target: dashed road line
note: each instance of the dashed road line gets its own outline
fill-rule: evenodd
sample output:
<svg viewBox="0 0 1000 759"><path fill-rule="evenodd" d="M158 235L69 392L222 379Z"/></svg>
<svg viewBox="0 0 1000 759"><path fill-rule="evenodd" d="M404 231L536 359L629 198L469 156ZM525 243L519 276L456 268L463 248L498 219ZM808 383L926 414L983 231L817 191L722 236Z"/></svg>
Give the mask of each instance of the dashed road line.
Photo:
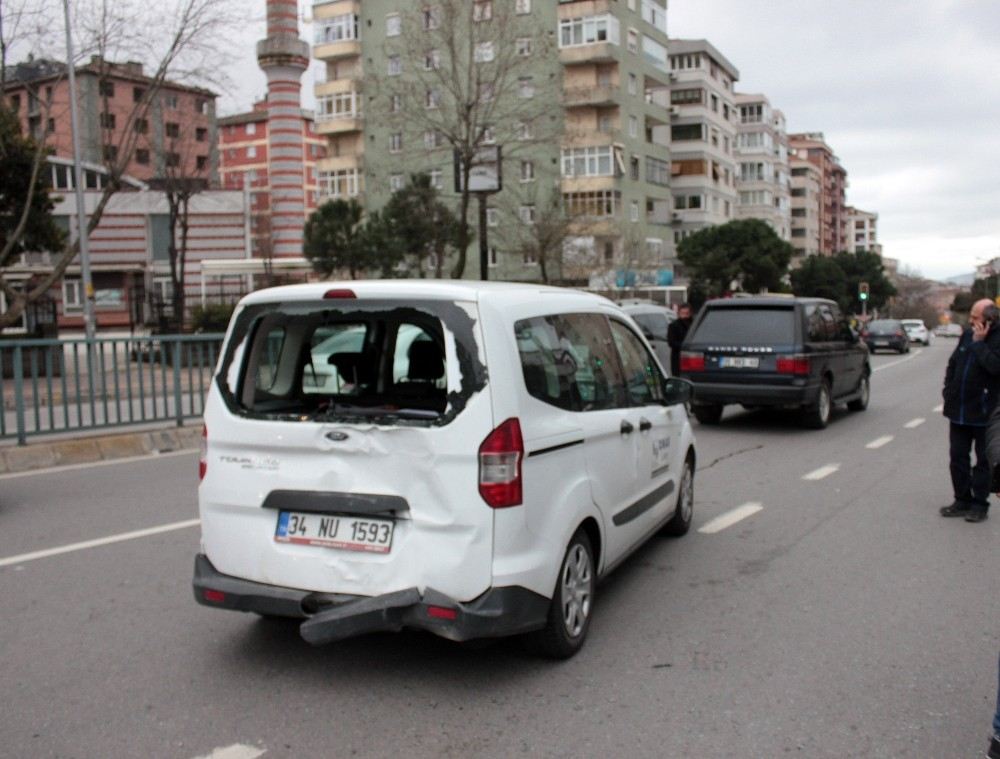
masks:
<svg viewBox="0 0 1000 759"><path fill-rule="evenodd" d="M141 538L172 531L184 529L200 525L200 519L192 519L109 536L102 538L70 544L53 548L22 554L0 559L0 567L20 564L35 560L107 545Z"/></svg>
<svg viewBox="0 0 1000 759"><path fill-rule="evenodd" d="M922 353L922 349L916 349L904 358L885 364L883 364L872 369L873 373L905 362L914 359Z"/></svg>
<svg viewBox="0 0 1000 759"><path fill-rule="evenodd" d="M242 744L233 744L232 746L216 748L209 754L194 758L196 759L255 759L266 753L266 750L253 746Z"/></svg>
<svg viewBox="0 0 1000 759"><path fill-rule="evenodd" d="M758 502L748 502L711 520L696 531L703 534L712 534L717 533L732 526L745 519L761 511L763 508L762 504Z"/></svg>
<svg viewBox="0 0 1000 759"><path fill-rule="evenodd" d="M801 479L811 481L818 481L838 471L840 467L840 464L830 464L819 468L803 476Z"/></svg>
<svg viewBox="0 0 1000 759"><path fill-rule="evenodd" d="M886 436L880 437L868 443L865 447L868 449L878 449L891 442L895 438L891 434Z"/></svg>
<svg viewBox="0 0 1000 759"><path fill-rule="evenodd" d="M926 419L924 418L916 418L903 425L907 429L914 429L920 426L925 423Z"/></svg>

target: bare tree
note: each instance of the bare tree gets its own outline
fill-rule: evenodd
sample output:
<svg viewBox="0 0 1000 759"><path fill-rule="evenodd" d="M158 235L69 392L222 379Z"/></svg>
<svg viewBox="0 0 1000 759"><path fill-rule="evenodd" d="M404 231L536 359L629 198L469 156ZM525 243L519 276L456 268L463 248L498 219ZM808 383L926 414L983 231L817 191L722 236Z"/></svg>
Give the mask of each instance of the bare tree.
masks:
<svg viewBox="0 0 1000 759"><path fill-rule="evenodd" d="M144 125L148 125L154 104L168 82L193 84L218 81L219 61L225 56L226 32L238 17L235 0L163 0L154 8L134 0L116 3L109 0L82 0L76 4L74 36L82 42L78 47L82 56L91 56L100 82L117 73L112 64L113 59L143 62L151 73L143 77L142 93L123 114L113 113L108 96L102 96L101 117L103 144L109 148L103 154L105 176L102 192L88 218L87 235L96 229L111 197L122 189L125 173L145 137ZM79 253L79 243L76 239L55 253L51 269L23 290L16 287L0 268L0 287L7 299L7 309L0 317L0 330L16 322L28 304L45 295ZM0 44L0 53L6 54L12 41L27 52L43 54L53 48L52 28L26 29L25 15L17 17L25 37L15 40L6 36ZM47 146L44 139L40 142L32 186L41 180ZM0 253L0 267L8 260L19 241L12 235ZM61 17L55 10L59 4L50 0L45 10L49 19ZM0 35L7 34L10 25L0 25ZM0 84L6 93L9 82L5 79ZM6 60L0 66L0 72L7 73ZM0 4L0 14L7 15L7 9ZM32 82L23 82L30 89Z"/></svg>
<svg viewBox="0 0 1000 759"><path fill-rule="evenodd" d="M378 101L386 119L404 117L408 126L438 134L459 159L461 178L456 243L457 257L451 273L454 278L464 275L468 248L474 236L467 220L471 196L469 188L469 172L480 163L484 147L496 143L503 145L505 159L534 144L555 141L558 122L553 116L559 106L540 61L551 61L547 48L553 44L530 26L532 17L516 15L514 0L438 0L433 4L402 14L400 35L387 41L385 53L390 66L399 66L400 75L386 77L386 94ZM402 104L402 112L393 115L393 107Z"/></svg>

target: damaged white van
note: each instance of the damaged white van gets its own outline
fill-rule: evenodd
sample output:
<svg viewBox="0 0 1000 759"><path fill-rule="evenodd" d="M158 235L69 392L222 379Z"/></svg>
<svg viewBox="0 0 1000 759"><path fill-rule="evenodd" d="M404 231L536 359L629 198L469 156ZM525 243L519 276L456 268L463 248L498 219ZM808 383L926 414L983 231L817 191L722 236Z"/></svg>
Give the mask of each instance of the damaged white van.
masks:
<svg viewBox="0 0 1000 759"><path fill-rule="evenodd" d="M596 581L656 532L682 536L691 524L696 453L686 408L691 385L666 376L634 322L610 301L585 293L533 285L399 280L296 285L256 292L243 299L234 314L206 406L199 498L203 544L194 569L194 598L206 606L302 619L301 635L312 644L325 643L372 631L423 629L455 641L523 634L545 655L568 658L584 643L592 615Z"/></svg>

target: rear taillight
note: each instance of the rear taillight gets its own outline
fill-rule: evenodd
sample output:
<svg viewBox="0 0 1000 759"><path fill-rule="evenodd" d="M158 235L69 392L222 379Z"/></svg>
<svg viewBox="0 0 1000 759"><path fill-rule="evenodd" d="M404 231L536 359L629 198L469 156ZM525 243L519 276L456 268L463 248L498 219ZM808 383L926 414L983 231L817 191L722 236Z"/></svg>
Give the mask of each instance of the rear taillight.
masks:
<svg viewBox="0 0 1000 759"><path fill-rule="evenodd" d="M778 357L776 361L776 371L781 374L804 375L808 375L810 371L810 362L807 356L793 356Z"/></svg>
<svg viewBox="0 0 1000 759"><path fill-rule="evenodd" d="M503 422L488 435L479 447L479 492L487 504L495 509L516 506L522 504L522 477L521 466L524 450L519 422L517 418L510 418Z"/></svg>
<svg viewBox="0 0 1000 759"><path fill-rule="evenodd" d="M869 336L869 332L867 330L863 330L860 332L860 336L863 338L867 337Z"/></svg>
<svg viewBox="0 0 1000 759"><path fill-rule="evenodd" d="M207 472L207 427L203 425L200 446L199 471L199 482L203 480Z"/></svg>
<svg viewBox="0 0 1000 759"><path fill-rule="evenodd" d="M680 372L697 372L705 370L705 358L703 353L687 352L682 352L680 358Z"/></svg>

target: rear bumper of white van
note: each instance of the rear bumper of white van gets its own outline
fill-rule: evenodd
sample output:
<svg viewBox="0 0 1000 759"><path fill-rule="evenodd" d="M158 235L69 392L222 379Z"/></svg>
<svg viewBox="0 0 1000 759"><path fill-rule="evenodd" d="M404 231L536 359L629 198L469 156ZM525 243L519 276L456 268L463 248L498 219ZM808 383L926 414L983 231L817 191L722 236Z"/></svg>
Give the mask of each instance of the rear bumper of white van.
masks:
<svg viewBox="0 0 1000 759"><path fill-rule="evenodd" d="M471 602L460 603L431 588L421 591L413 588L373 597L330 594L268 585L225 575L217 571L205 554L199 554L195 561L193 588L196 601L204 606L270 615L305 619L300 628L301 637L315 646L377 631L398 631L404 628L425 630L454 641L501 637L534 631L545 626L550 603L548 599L523 587L494 587Z"/></svg>

